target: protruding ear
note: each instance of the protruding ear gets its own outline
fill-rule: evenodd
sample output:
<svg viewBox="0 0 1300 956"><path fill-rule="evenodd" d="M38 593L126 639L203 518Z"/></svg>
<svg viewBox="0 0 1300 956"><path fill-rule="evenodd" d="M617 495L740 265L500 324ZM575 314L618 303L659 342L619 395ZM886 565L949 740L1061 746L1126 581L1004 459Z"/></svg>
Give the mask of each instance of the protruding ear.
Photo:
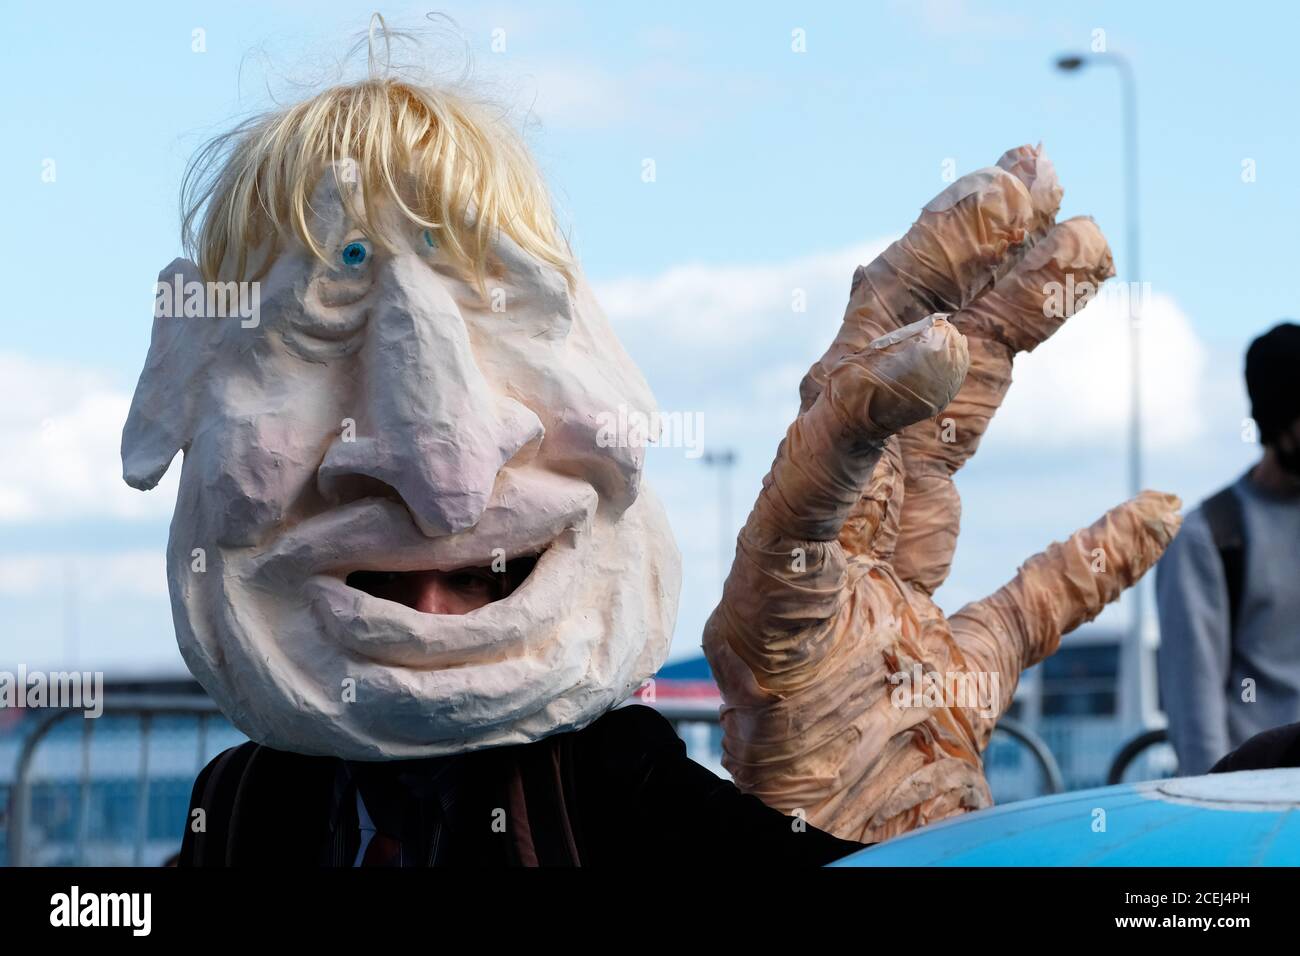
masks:
<svg viewBox="0 0 1300 956"><path fill-rule="evenodd" d="M209 359L214 324L198 302L206 303L201 276L195 263L179 257L159 273L150 346L123 431L121 449L124 482L142 491L152 489L165 473L176 453L189 445L194 429L195 395L204 389L202 373Z"/></svg>

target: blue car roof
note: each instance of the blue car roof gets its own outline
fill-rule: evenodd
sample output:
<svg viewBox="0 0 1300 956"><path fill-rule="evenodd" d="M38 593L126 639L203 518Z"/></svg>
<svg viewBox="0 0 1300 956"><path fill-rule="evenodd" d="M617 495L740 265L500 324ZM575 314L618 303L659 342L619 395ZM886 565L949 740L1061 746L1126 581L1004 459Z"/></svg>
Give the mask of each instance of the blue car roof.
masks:
<svg viewBox="0 0 1300 956"><path fill-rule="evenodd" d="M836 866L1210 866L1300 865L1300 769L1275 769L1126 784L1074 792L1003 805L933 824L836 862Z"/></svg>

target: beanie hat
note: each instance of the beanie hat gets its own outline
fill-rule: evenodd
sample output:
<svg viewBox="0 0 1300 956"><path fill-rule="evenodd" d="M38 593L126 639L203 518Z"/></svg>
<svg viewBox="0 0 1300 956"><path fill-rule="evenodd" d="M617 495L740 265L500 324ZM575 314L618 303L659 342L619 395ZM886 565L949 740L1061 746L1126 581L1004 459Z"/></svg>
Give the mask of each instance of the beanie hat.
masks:
<svg viewBox="0 0 1300 956"><path fill-rule="evenodd" d="M1259 427L1263 445L1272 444L1278 435L1300 416L1300 325L1285 321L1254 340L1246 352L1245 373L1248 393L1251 401L1251 415Z"/></svg>

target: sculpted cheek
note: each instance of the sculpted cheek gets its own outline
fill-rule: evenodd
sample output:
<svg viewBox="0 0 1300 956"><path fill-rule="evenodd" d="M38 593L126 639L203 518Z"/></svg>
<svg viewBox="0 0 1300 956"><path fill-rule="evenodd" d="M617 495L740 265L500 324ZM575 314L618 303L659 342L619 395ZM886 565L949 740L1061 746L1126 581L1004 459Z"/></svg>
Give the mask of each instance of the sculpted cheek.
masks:
<svg viewBox="0 0 1300 956"><path fill-rule="evenodd" d="M495 343L491 349L481 349L479 359L489 376L521 404L536 413L546 430L539 457L551 468L589 481L616 511L623 511L636 500L645 459L645 443L637 439L635 424L655 407L635 373L629 376L619 356L597 357L570 342L560 346L527 342Z"/></svg>
<svg viewBox="0 0 1300 956"><path fill-rule="evenodd" d="M268 413L243 417L228 417L200 434L187 457L185 483L193 481L201 486L195 500L201 522L218 529L220 545L228 547L252 546L264 539L268 531L280 525L302 501L303 495L314 495L314 476L323 445L332 435L311 439L312 434L321 435L319 428L313 429L283 414ZM198 466L192 473L189 458Z"/></svg>
<svg viewBox="0 0 1300 956"><path fill-rule="evenodd" d="M644 447L636 442L622 440L618 428L619 410L589 411L570 407L560 411L547 432L551 444L547 451L547 458L563 470L588 477L604 498L620 511L630 506L637 496L645 457Z"/></svg>

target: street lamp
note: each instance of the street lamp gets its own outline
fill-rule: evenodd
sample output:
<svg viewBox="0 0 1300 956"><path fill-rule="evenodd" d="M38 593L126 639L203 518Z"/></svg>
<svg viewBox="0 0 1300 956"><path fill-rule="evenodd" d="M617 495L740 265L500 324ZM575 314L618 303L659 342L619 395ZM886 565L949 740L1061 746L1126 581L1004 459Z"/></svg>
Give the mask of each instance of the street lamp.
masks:
<svg viewBox="0 0 1300 956"><path fill-rule="evenodd" d="M1120 76L1124 125L1124 135L1128 277L1131 284L1140 282L1138 170L1138 154L1135 77L1130 62L1118 52L1097 55L1067 54L1057 58L1056 67L1063 72L1076 72L1088 65L1108 65L1116 68ZM1139 317L1135 291L1130 284L1128 297L1131 365L1130 410L1129 489L1133 496L1142 490Z"/></svg>
<svg viewBox="0 0 1300 956"><path fill-rule="evenodd" d="M1063 54L1056 59L1055 66L1063 72L1074 73L1089 65L1112 66L1119 73L1123 113L1126 205L1128 285L1127 294L1130 348L1129 471L1129 490L1132 497L1142 491L1142 456L1140 342L1139 316L1140 276L1137 111L1135 78L1131 62L1121 54L1110 52L1102 54ZM1145 607L1145 582L1140 582L1133 590L1130 644L1134 662L1140 675L1148 669L1143 666L1142 635Z"/></svg>
<svg viewBox="0 0 1300 956"><path fill-rule="evenodd" d="M719 535L719 587L723 587L729 568L731 536L730 518L731 474L737 459L736 452L732 449L723 449L716 452L705 452L702 457L703 463L707 466L719 468L718 507Z"/></svg>

